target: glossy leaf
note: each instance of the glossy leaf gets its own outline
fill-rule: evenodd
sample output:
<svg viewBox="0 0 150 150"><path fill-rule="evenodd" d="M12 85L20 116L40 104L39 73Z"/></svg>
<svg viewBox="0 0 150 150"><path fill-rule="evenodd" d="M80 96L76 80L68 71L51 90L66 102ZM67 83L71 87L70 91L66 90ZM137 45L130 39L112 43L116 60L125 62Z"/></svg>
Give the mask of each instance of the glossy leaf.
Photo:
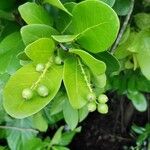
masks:
<svg viewBox="0 0 150 150"><path fill-rule="evenodd" d="M52 39L48 38L42 38L38 40L37 40L34 42L30 44L26 47L25 52L29 58L35 62L36 63L44 63L48 62L51 56L53 55L54 51L55 45Z"/></svg>
<svg viewBox="0 0 150 150"><path fill-rule="evenodd" d="M61 139L62 133L62 132L64 128L62 125L56 132L53 137L50 144L53 145L58 145Z"/></svg>
<svg viewBox="0 0 150 150"><path fill-rule="evenodd" d="M64 6L61 2L60 0L44 0L44 3L48 3L64 11L71 16L73 15L64 7Z"/></svg>
<svg viewBox="0 0 150 150"><path fill-rule="evenodd" d="M150 60L150 43L149 45L150 41L150 28L148 29L146 29L142 31L138 34L138 38L137 42L138 42L137 48L137 52L138 52L136 56L137 56L137 60L143 74L149 81L150 79L150 68L149 64Z"/></svg>
<svg viewBox="0 0 150 150"><path fill-rule="evenodd" d="M48 87L49 91L50 91L49 95L46 97L41 97L35 93L32 99L27 101L23 99L21 94L23 89L29 87L30 87L38 80L40 75L39 73L35 71L35 66L31 64L27 65L18 70L10 79L6 85L4 91L4 102L3 100L4 107L8 114L16 118L24 118L31 115L35 114L48 104L54 97L58 91L60 87L62 79L62 66L58 66L52 65L47 71L42 79L40 83L43 84Z"/></svg>
<svg viewBox="0 0 150 150"><path fill-rule="evenodd" d="M96 56L94 57L102 61L106 64L107 68L106 66L106 73L109 75L114 73L118 71L119 71L120 67L120 64L116 57L108 52L101 52L103 53L99 53L93 56Z"/></svg>
<svg viewBox="0 0 150 150"><path fill-rule="evenodd" d="M69 58L65 60L64 65L64 76L63 78L65 86L69 100L70 103L72 107L77 109L82 107L86 104L87 100L87 96L89 92L89 90L84 78L83 73L82 75L81 69L78 63L78 61L76 57L72 57L70 56Z"/></svg>
<svg viewBox="0 0 150 150"><path fill-rule="evenodd" d="M70 42L74 41L77 37L77 35L52 35L52 38L56 41L62 43Z"/></svg>
<svg viewBox="0 0 150 150"><path fill-rule="evenodd" d="M65 102L63 106L63 111L64 119L68 125L71 130L74 130L76 127L78 123L78 110L77 109L73 109L68 100L65 100Z"/></svg>
<svg viewBox="0 0 150 150"><path fill-rule="evenodd" d="M100 75L104 73L105 73L106 69L106 67L105 63L93 57L93 56L86 52L82 50L78 49L70 49L69 52L79 55L83 61L90 69L94 75Z"/></svg>
<svg viewBox="0 0 150 150"><path fill-rule="evenodd" d="M75 35L78 34L80 34L80 36L77 41L82 47L89 51L93 53L96 53L107 50L112 44L114 41L116 39L119 28L119 21L117 16L115 12L106 4L100 1L94 0L89 0L78 3L76 6L75 6L72 12L73 16L72 18L72 22L69 28L69 31Z"/></svg>
<svg viewBox="0 0 150 150"><path fill-rule="evenodd" d="M116 0L101 0L110 6L112 7L115 3Z"/></svg>
<svg viewBox="0 0 150 150"><path fill-rule="evenodd" d="M44 132L47 130L48 126L48 124L45 118L43 117L42 112L40 112L36 113L36 114L32 116L33 124L34 124L34 128L38 129L39 131Z"/></svg>
<svg viewBox="0 0 150 150"><path fill-rule="evenodd" d="M147 103L146 99L144 95L140 93L130 93L127 95L130 100L131 100L134 106L137 110L142 112L145 111L146 111L147 107Z"/></svg>
<svg viewBox="0 0 150 150"><path fill-rule="evenodd" d="M20 8L18 8L21 15L21 16L27 24L43 24L50 25L50 27L53 23L51 16L47 13L49 12L46 12L42 6L38 5L35 3L28 2L20 6L18 7Z"/></svg>
<svg viewBox="0 0 150 150"><path fill-rule="evenodd" d="M55 29L50 26L42 24L32 24L24 26L21 29L21 34L23 41L25 44L26 45L27 45L39 39L40 38L50 38L52 34L53 35L58 34L58 33Z"/></svg>
<svg viewBox="0 0 150 150"><path fill-rule="evenodd" d="M66 95L61 91L59 91L51 103L50 107L51 105L50 110L50 115L54 115L61 112L63 109L63 105L65 101L65 99L67 99Z"/></svg>
<svg viewBox="0 0 150 150"><path fill-rule="evenodd" d="M127 15L130 9L131 1L132 0L116 0L115 4L114 4L113 8L117 13L118 15L122 16Z"/></svg>
<svg viewBox="0 0 150 150"><path fill-rule="evenodd" d="M17 56L18 53L24 49L24 45L21 39L20 33L16 32L13 33L9 35L0 42L0 72L1 74L6 73L12 74L13 73L20 67L19 61L16 56Z"/></svg>

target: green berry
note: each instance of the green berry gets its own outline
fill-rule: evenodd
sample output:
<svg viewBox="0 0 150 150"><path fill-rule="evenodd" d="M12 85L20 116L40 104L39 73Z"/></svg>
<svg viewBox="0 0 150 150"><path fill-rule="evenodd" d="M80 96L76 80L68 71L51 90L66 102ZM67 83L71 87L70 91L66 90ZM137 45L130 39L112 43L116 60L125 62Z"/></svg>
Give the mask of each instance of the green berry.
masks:
<svg viewBox="0 0 150 150"><path fill-rule="evenodd" d="M89 93L87 97L88 101L92 101L96 100L96 96L95 93Z"/></svg>
<svg viewBox="0 0 150 150"><path fill-rule="evenodd" d="M40 85L37 89L38 94L43 97L44 97L48 96L49 92L48 88L44 85Z"/></svg>
<svg viewBox="0 0 150 150"><path fill-rule="evenodd" d="M58 56L56 56L54 60L54 61L57 65L61 65L62 63L62 59Z"/></svg>
<svg viewBox="0 0 150 150"><path fill-rule="evenodd" d="M23 89L22 93L22 97L27 100L31 99L33 97L33 93L31 89L30 88L27 88Z"/></svg>
<svg viewBox="0 0 150 150"><path fill-rule="evenodd" d="M106 104L99 104L97 108L98 112L102 114L107 114L108 112L108 105Z"/></svg>
<svg viewBox="0 0 150 150"><path fill-rule="evenodd" d="M90 112L94 112L96 109L96 103L94 102L90 102L89 104L88 102L88 106L87 104L88 109Z"/></svg>
<svg viewBox="0 0 150 150"><path fill-rule="evenodd" d="M99 95L98 100L99 103L104 104L108 101L108 97L104 94L100 94L102 95Z"/></svg>
<svg viewBox="0 0 150 150"><path fill-rule="evenodd" d="M46 65L39 63L41 64L37 64L36 67L36 71L38 72L42 72L44 70L45 66Z"/></svg>

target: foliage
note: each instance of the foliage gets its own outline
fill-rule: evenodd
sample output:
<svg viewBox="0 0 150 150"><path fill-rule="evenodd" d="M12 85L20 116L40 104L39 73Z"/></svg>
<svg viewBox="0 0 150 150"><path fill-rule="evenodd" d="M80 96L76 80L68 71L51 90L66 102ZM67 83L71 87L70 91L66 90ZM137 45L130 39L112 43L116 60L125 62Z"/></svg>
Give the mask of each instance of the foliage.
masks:
<svg viewBox="0 0 150 150"><path fill-rule="evenodd" d="M7 139L8 146L6 144L0 149L25 150L27 146L29 150L35 149L44 150L68 150L67 146L71 141L76 133L80 132L81 128L77 125L84 120L90 112L97 110L101 114L107 114L109 110L107 102L108 98L104 93L116 90L119 95L125 95L133 104L137 110L142 112L147 110L148 104L144 93L150 93L150 69L149 65L150 55L149 51L150 35L150 14L146 13L139 13L134 16L134 25L129 24L119 44L115 50L114 55L111 51L113 43L114 44L120 29L120 20L130 12L131 0L79 0L34 0L26 0L18 2L15 0L9 0L9 2L2 0L0 3L0 125L0 139ZM59 127L53 136L49 132L53 126L57 126L57 122L63 119L67 125ZM42 132L48 133L48 137L43 137ZM148 6L145 0L144 5ZM146 131L140 136L144 135Z"/></svg>

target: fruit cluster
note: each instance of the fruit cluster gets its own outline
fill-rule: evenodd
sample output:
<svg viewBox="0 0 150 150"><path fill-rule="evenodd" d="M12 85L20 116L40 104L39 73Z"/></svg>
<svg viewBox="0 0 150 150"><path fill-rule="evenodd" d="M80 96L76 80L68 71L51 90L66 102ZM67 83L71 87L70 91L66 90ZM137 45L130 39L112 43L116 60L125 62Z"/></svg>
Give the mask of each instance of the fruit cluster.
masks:
<svg viewBox="0 0 150 150"><path fill-rule="evenodd" d="M105 103L108 101L108 97L104 94L100 94L97 99L96 96L94 93L90 93L87 98L89 102L87 106L89 111L92 112L93 112L97 109L98 112L102 114L107 114L108 112L108 105Z"/></svg>

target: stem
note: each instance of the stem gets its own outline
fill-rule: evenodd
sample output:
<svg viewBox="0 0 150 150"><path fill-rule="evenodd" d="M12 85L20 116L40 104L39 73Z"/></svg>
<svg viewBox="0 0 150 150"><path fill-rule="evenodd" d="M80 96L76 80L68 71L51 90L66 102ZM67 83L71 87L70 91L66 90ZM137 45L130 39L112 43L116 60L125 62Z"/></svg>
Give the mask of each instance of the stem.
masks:
<svg viewBox="0 0 150 150"><path fill-rule="evenodd" d="M134 0L131 0L131 4L129 12L127 16L126 17L121 29L117 39L114 45L111 50L111 52L113 55L115 51L123 35L123 34L125 31L129 21L132 13L133 12L134 4Z"/></svg>
<svg viewBox="0 0 150 150"><path fill-rule="evenodd" d="M52 58L51 57L47 63L46 62L45 68L42 73L39 77L37 81L36 82L32 84L31 89L32 90L34 90L38 85L42 79L45 75L50 66L51 66L52 62Z"/></svg>
<svg viewBox="0 0 150 150"><path fill-rule="evenodd" d="M40 132L36 130L31 128L21 128L10 126L4 126L0 125L0 128L3 129L8 129L20 131L22 132L25 131L36 133Z"/></svg>
<svg viewBox="0 0 150 150"><path fill-rule="evenodd" d="M79 65L81 69L82 73L84 77L84 79L88 87L90 92L93 93L93 91L91 87L85 72L82 64L79 58L77 58L78 60Z"/></svg>

